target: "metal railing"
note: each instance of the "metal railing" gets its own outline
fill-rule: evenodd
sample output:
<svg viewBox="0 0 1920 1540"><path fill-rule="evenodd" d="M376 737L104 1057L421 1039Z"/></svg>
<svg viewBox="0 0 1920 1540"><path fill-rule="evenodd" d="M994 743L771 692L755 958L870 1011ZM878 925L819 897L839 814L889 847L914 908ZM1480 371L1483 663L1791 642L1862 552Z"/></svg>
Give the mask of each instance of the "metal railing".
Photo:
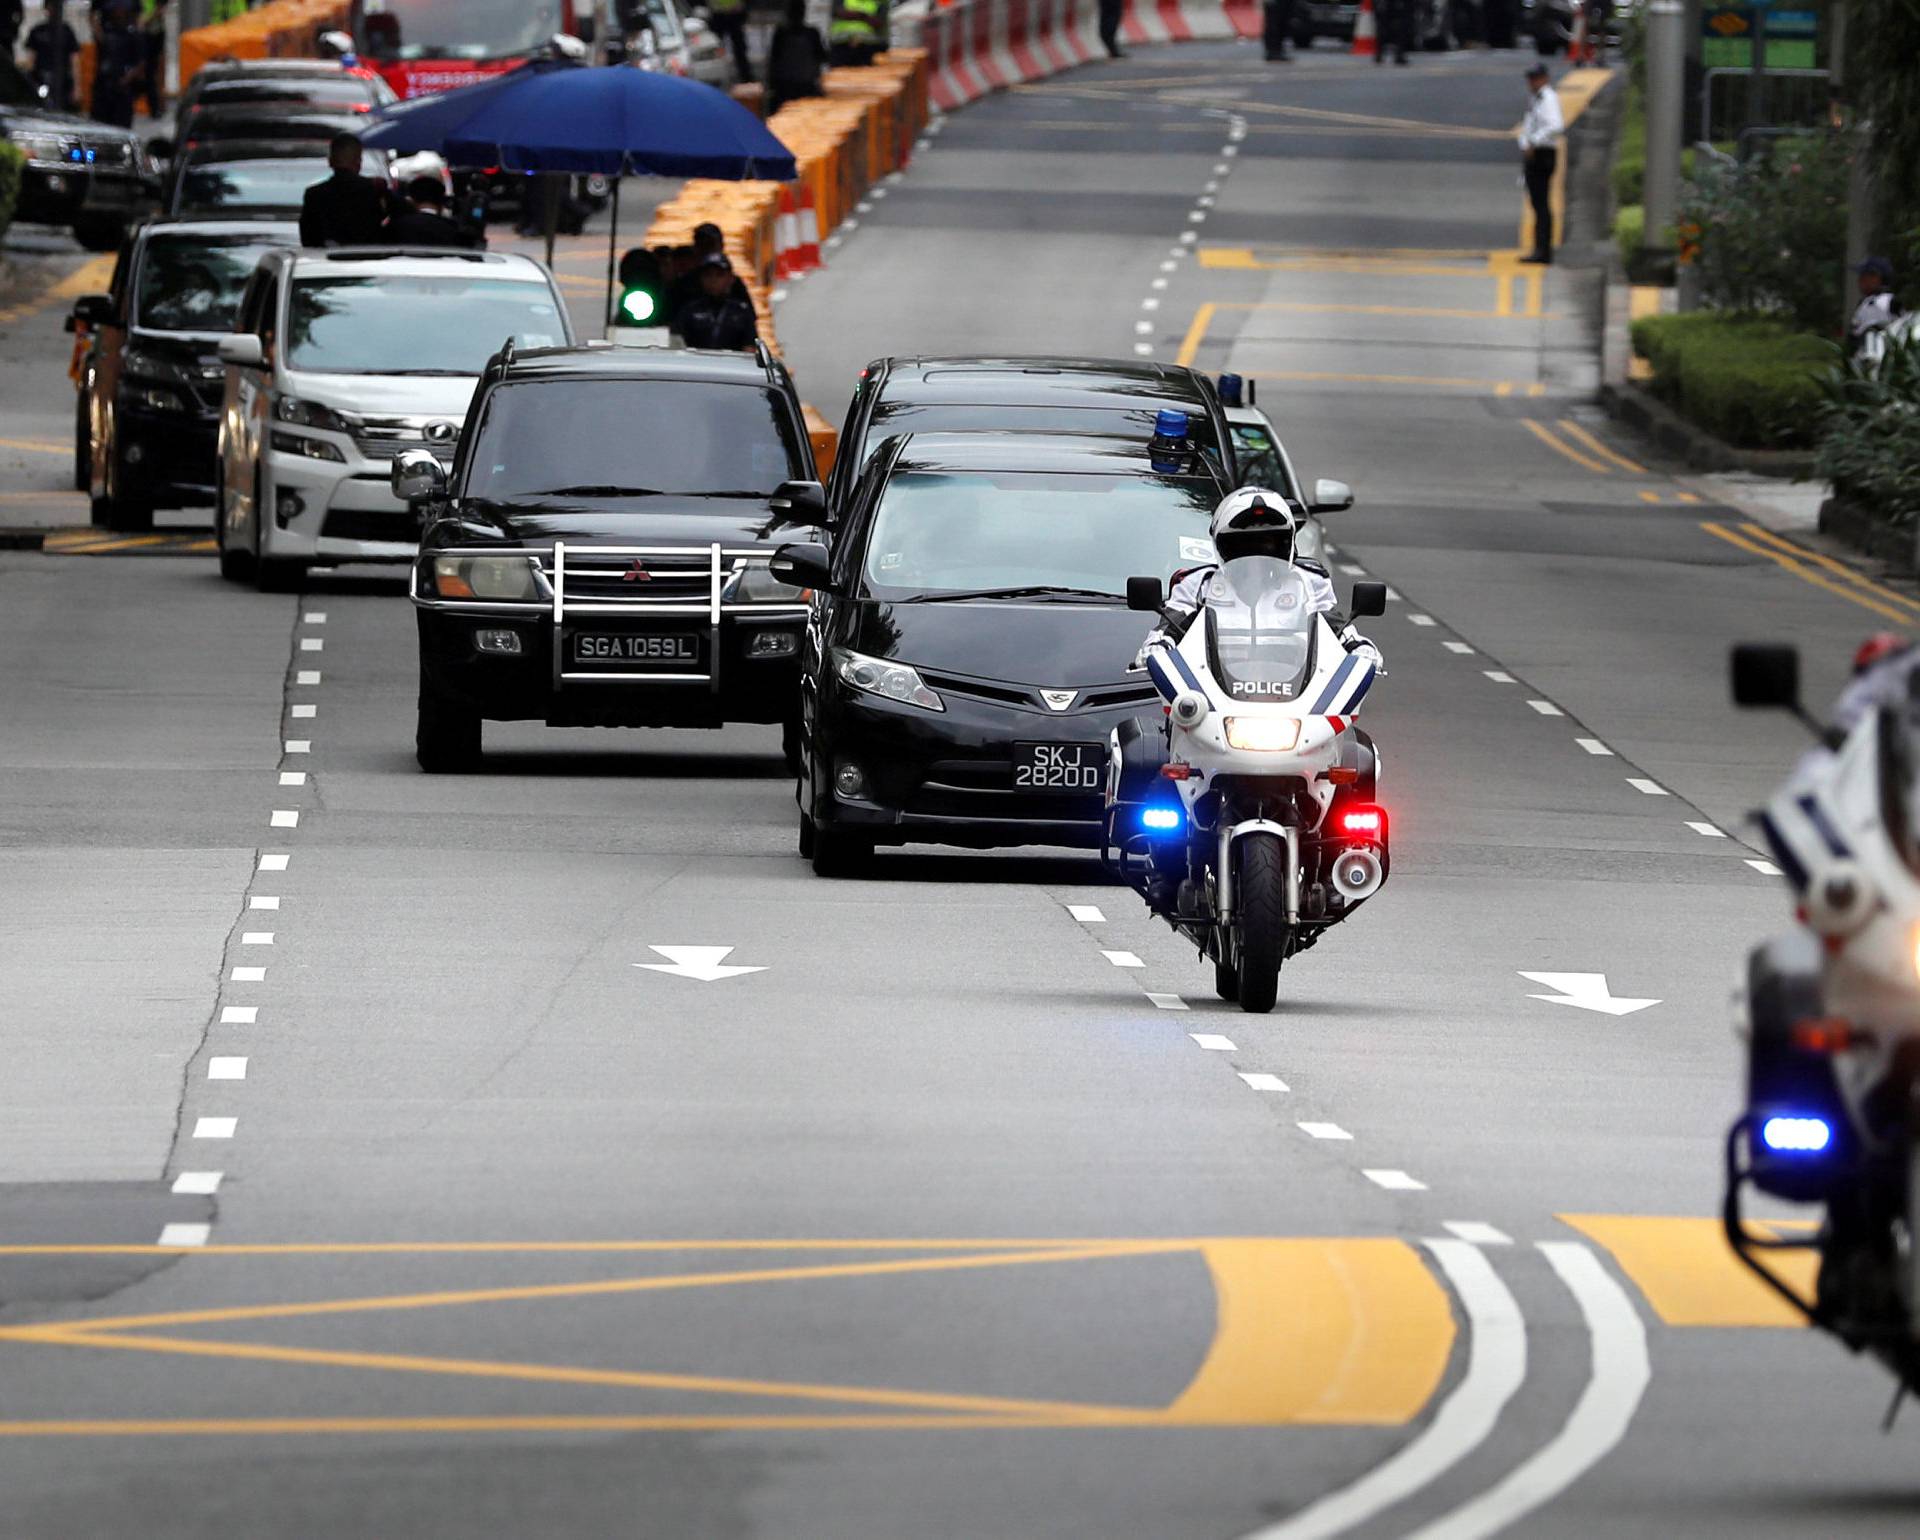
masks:
<svg viewBox="0 0 1920 1540"><path fill-rule="evenodd" d="M1761 74L1765 125L1750 125L1755 74L1746 68L1720 67L1705 70L1701 96L1700 141L1714 143L1736 140L1749 126L1790 129L1818 127L1827 121L1830 109L1829 71L1819 69L1768 69Z"/></svg>

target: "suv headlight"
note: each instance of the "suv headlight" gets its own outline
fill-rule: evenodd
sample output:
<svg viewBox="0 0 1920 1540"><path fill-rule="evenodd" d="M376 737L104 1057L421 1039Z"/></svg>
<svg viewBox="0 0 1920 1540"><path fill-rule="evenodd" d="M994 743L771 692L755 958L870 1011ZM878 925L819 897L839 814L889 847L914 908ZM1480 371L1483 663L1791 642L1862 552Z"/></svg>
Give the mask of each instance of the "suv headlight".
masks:
<svg viewBox="0 0 1920 1540"><path fill-rule="evenodd" d="M545 597L546 585L535 558L523 555L501 556L435 556L432 562L433 587L436 595L443 598L466 598L504 602L531 602Z"/></svg>
<svg viewBox="0 0 1920 1540"><path fill-rule="evenodd" d="M34 161L66 163L64 144L60 139L41 135L27 134L15 137L12 141L27 158Z"/></svg>
<svg viewBox="0 0 1920 1540"><path fill-rule="evenodd" d="M778 602L801 603L807 591L784 583L773 578L766 566L747 566L738 571L728 582L721 597L727 602Z"/></svg>
<svg viewBox="0 0 1920 1540"><path fill-rule="evenodd" d="M145 349L129 348L123 356L127 375L168 383L182 383L188 380L189 374L179 363Z"/></svg>
<svg viewBox="0 0 1920 1540"><path fill-rule="evenodd" d="M915 705L933 711L944 711L944 704L940 697L925 684L914 668L907 665L873 658L847 649L835 648L833 655L836 672L840 680L851 688L902 703Z"/></svg>
<svg viewBox="0 0 1920 1540"><path fill-rule="evenodd" d="M322 404L288 396L280 396L275 400L275 416L282 422L325 431L351 435L357 426L354 420Z"/></svg>

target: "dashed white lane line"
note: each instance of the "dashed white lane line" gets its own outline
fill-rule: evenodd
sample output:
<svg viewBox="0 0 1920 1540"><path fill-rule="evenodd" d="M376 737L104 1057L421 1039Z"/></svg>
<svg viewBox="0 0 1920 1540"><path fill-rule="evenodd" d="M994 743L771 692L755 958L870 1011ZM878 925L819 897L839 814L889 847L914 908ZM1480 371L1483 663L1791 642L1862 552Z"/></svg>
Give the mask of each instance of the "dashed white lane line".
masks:
<svg viewBox="0 0 1920 1540"><path fill-rule="evenodd" d="M1463 642L1455 641L1447 641L1442 644L1450 652L1463 655L1470 655L1475 651L1471 646Z"/></svg>
<svg viewBox="0 0 1920 1540"><path fill-rule="evenodd" d="M1268 1072L1239 1072L1239 1076L1248 1087L1256 1091L1282 1093L1289 1091L1288 1085L1276 1075Z"/></svg>
<svg viewBox="0 0 1920 1540"><path fill-rule="evenodd" d="M1341 563L1339 568L1343 573L1352 576L1363 576L1367 569L1361 565L1349 563Z"/></svg>
<svg viewBox="0 0 1920 1540"><path fill-rule="evenodd" d="M1193 244L1197 242L1198 238L1197 232L1190 230L1181 232L1179 239L1184 244Z"/></svg>
<svg viewBox="0 0 1920 1540"><path fill-rule="evenodd" d="M221 1025L256 1025L259 1006L228 1006L222 1008Z"/></svg>
<svg viewBox="0 0 1920 1540"><path fill-rule="evenodd" d="M1686 826L1691 830L1704 837L1720 839L1728 838L1725 832L1710 822L1698 821L1686 821Z"/></svg>
<svg viewBox="0 0 1920 1540"><path fill-rule="evenodd" d="M1144 968L1144 962L1133 953L1128 951L1103 950L1102 954L1113 966L1125 968Z"/></svg>
<svg viewBox="0 0 1920 1540"><path fill-rule="evenodd" d="M1424 1243L1453 1288L1468 1322L1466 1373L1421 1433L1349 1486L1323 1498L1289 1518L1245 1536L1242 1540L1327 1540L1359 1526L1431 1484L1478 1448L1494 1428L1502 1411L1525 1378L1527 1358L1526 1325L1514 1298L1479 1248L1458 1240L1432 1239Z"/></svg>
<svg viewBox="0 0 1920 1540"><path fill-rule="evenodd" d="M307 776L305 772L289 771L280 773L278 784L283 787L295 787L304 786L307 782Z"/></svg>
<svg viewBox="0 0 1920 1540"><path fill-rule="evenodd" d="M1469 1244L1503 1246L1512 1244L1512 1238L1491 1224L1477 1221L1446 1221L1443 1226L1458 1239Z"/></svg>
<svg viewBox="0 0 1920 1540"><path fill-rule="evenodd" d="M1105 923L1106 918L1100 907L1089 905L1067 905L1068 912L1073 919L1082 923Z"/></svg>
<svg viewBox="0 0 1920 1540"><path fill-rule="evenodd" d="M285 853L268 853L261 856L258 868L262 872L280 872L288 870L290 855Z"/></svg>
<svg viewBox="0 0 1920 1540"><path fill-rule="evenodd" d="M1177 271L1178 264L1173 260L1169 259L1162 261L1159 265L1161 272L1166 273Z"/></svg>
<svg viewBox="0 0 1920 1540"><path fill-rule="evenodd" d="M285 753L290 754L306 754L311 752L311 740L286 740L284 745Z"/></svg>
<svg viewBox="0 0 1920 1540"><path fill-rule="evenodd" d="M223 1176L220 1171L183 1171L177 1175L170 1190L176 1195L211 1196L218 1192Z"/></svg>
<svg viewBox="0 0 1920 1540"><path fill-rule="evenodd" d="M323 650L325 641L321 638L301 638L300 643L300 650L306 652L318 652Z"/></svg>
<svg viewBox="0 0 1920 1540"><path fill-rule="evenodd" d="M1134 328L1137 335L1149 335L1155 330L1155 323L1149 320L1140 320L1135 323Z"/></svg>
<svg viewBox="0 0 1920 1540"><path fill-rule="evenodd" d="M261 910L279 910L281 903L280 898L276 896L252 896L249 900L249 908Z"/></svg>
<svg viewBox="0 0 1920 1540"><path fill-rule="evenodd" d="M1516 682L1512 675L1502 670L1486 670L1482 672L1489 681L1499 684L1512 684Z"/></svg>
<svg viewBox="0 0 1920 1540"><path fill-rule="evenodd" d="M1589 1380L1561 1432L1492 1488L1416 1533L1414 1540L1482 1540L1505 1530L1550 1501L1602 1460L1625 1436L1651 1376L1646 1330L1630 1297L1584 1244L1564 1242L1541 1242L1539 1249L1576 1299L1586 1323L1590 1341Z"/></svg>
<svg viewBox="0 0 1920 1540"><path fill-rule="evenodd" d="M295 704L290 707L290 717L297 719L310 719L317 716L317 706L313 704Z"/></svg>
<svg viewBox="0 0 1920 1540"><path fill-rule="evenodd" d="M1143 311L1157 311L1160 306L1160 301L1156 298L1150 296L1142 300L1141 307Z"/></svg>
<svg viewBox="0 0 1920 1540"><path fill-rule="evenodd" d="M296 673L296 685L311 686L319 685L322 681L321 670L301 670Z"/></svg>
<svg viewBox="0 0 1920 1540"><path fill-rule="evenodd" d="M1406 617L1410 624L1420 627L1432 627L1436 625L1434 618L1425 614L1411 614Z"/></svg>
<svg viewBox="0 0 1920 1540"><path fill-rule="evenodd" d="M1363 1169L1363 1175L1383 1189L1399 1191L1426 1191L1428 1186L1403 1170L1395 1169Z"/></svg>
<svg viewBox="0 0 1920 1540"><path fill-rule="evenodd" d="M270 821L270 826L276 828L293 828L298 826L300 818L298 810L282 809L272 810Z"/></svg>
<svg viewBox="0 0 1920 1540"><path fill-rule="evenodd" d="M1200 1048L1210 1051L1236 1051L1236 1045L1232 1040L1220 1034L1202 1033L1190 1033L1190 1037Z"/></svg>
<svg viewBox="0 0 1920 1540"><path fill-rule="evenodd" d="M328 617L326 612L316 611L308 611L303 614L303 623L310 625L325 624Z"/></svg>
<svg viewBox="0 0 1920 1540"><path fill-rule="evenodd" d="M1743 862L1757 872L1764 876L1777 877L1782 875L1781 869L1774 863L1765 860L1749 858Z"/></svg>
<svg viewBox="0 0 1920 1540"><path fill-rule="evenodd" d="M1153 352L1153 344L1146 342L1137 342L1134 346L1134 352L1140 356L1150 356Z"/></svg>
<svg viewBox="0 0 1920 1540"><path fill-rule="evenodd" d="M1337 1124L1325 1122L1300 1122L1297 1126L1310 1137L1320 1140L1329 1140L1344 1141L1351 1140L1353 1136Z"/></svg>
<svg viewBox="0 0 1920 1540"><path fill-rule="evenodd" d="M1390 602L1396 603L1401 602L1401 597L1397 590L1389 586L1384 586L1384 597Z"/></svg>
<svg viewBox="0 0 1920 1540"><path fill-rule="evenodd" d="M209 1059L207 1078L211 1080L245 1080L248 1060L243 1056L216 1056Z"/></svg>
<svg viewBox="0 0 1920 1540"><path fill-rule="evenodd" d="M1187 1002L1177 994L1146 991L1146 997L1157 1009L1183 1011L1190 1009Z"/></svg>
<svg viewBox="0 0 1920 1540"><path fill-rule="evenodd" d="M265 982L266 968L258 966L236 966L231 969L229 977L231 982Z"/></svg>
<svg viewBox="0 0 1920 1540"><path fill-rule="evenodd" d="M1665 796L1669 795L1666 789L1656 782L1649 779L1637 777L1627 777L1627 783L1642 793L1651 796Z"/></svg>
<svg viewBox="0 0 1920 1540"><path fill-rule="evenodd" d="M237 1127L237 1117L216 1117L202 1116L197 1119L193 1135L195 1139L222 1140L234 1138Z"/></svg>
<svg viewBox="0 0 1920 1540"><path fill-rule="evenodd" d="M1560 708L1551 702L1543 699L1530 699L1527 703L1530 708L1541 715L1549 717L1561 717L1565 714Z"/></svg>
<svg viewBox="0 0 1920 1540"><path fill-rule="evenodd" d="M163 1227L157 1242L158 1246L185 1248L206 1246L211 1232L211 1226L206 1223L169 1223Z"/></svg>
<svg viewBox="0 0 1920 1540"><path fill-rule="evenodd" d="M258 946L269 946L273 944L275 932L244 932L241 939L243 945Z"/></svg>
<svg viewBox="0 0 1920 1540"><path fill-rule="evenodd" d="M1574 740L1588 754L1600 757L1614 757L1614 752L1603 741L1585 736Z"/></svg>

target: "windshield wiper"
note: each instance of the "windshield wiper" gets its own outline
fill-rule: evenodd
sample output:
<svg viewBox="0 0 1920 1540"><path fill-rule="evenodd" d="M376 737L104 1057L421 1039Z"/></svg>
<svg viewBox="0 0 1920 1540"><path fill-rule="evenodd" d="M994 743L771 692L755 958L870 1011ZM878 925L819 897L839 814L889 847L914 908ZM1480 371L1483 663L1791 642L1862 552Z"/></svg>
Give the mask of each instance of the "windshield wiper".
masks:
<svg viewBox="0 0 1920 1540"><path fill-rule="evenodd" d="M640 496L655 496L668 495L659 489L611 484L580 484L551 489L546 489L524 495L540 497L574 496L591 497Z"/></svg>
<svg viewBox="0 0 1920 1540"><path fill-rule="evenodd" d="M1107 591L1060 585L1041 584L926 593L902 602L936 602L984 599L1010 599L1032 597L1053 597L1110 601L1124 601L1124 595Z"/></svg>

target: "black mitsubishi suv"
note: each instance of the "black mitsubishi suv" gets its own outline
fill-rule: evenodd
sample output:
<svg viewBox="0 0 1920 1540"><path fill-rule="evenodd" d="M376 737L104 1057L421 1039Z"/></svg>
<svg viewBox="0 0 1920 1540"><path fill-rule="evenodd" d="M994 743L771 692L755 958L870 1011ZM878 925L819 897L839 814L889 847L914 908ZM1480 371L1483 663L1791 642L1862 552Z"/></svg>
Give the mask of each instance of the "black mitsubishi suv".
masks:
<svg viewBox="0 0 1920 1540"><path fill-rule="evenodd" d="M0 138L13 144L25 158L15 215L20 222L69 226L78 242L91 251L112 251L119 245L131 224L151 207L157 187L138 136L133 132L70 114L47 111L35 88L0 50Z"/></svg>
<svg viewBox="0 0 1920 1540"><path fill-rule="evenodd" d="M393 463L393 490L420 511L425 524L411 586L421 650L416 756L430 773L473 769L481 756L482 720L541 720L556 726L717 727L730 722L786 723L788 755L796 754L801 640L808 596L771 578L766 563L780 543L823 538L824 500L799 399L787 370L760 345L752 354L594 345L496 354L478 383L450 472L429 452L405 452Z"/></svg>

